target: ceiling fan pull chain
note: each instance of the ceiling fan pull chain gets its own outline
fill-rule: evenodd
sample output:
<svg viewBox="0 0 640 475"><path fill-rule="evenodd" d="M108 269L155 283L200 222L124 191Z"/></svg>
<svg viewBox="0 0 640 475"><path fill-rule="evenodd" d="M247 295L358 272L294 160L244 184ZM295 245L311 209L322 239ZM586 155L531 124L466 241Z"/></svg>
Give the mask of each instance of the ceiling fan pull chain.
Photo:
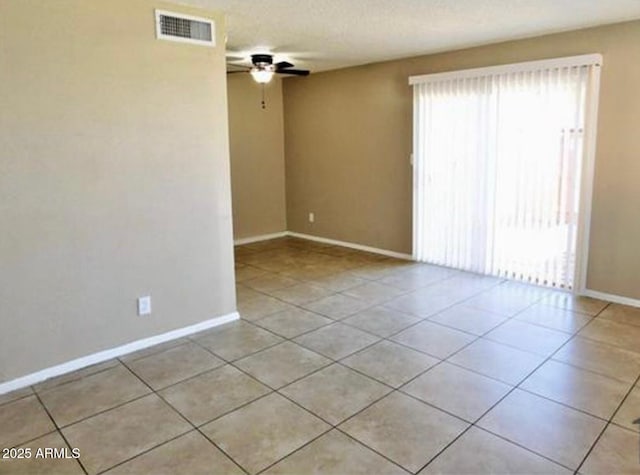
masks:
<svg viewBox="0 0 640 475"><path fill-rule="evenodd" d="M266 109L265 98L265 83L261 84L262 88L262 96L261 105L262 109Z"/></svg>

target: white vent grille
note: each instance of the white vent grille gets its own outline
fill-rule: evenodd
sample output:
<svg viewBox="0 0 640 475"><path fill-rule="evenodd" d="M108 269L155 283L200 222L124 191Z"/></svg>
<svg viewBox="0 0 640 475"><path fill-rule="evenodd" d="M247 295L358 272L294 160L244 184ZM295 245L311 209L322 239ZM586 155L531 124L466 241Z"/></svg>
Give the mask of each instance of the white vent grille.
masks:
<svg viewBox="0 0 640 475"><path fill-rule="evenodd" d="M215 26L212 20L205 18L196 17L164 11L156 10L156 28L157 38L168 40L210 46L215 46Z"/></svg>

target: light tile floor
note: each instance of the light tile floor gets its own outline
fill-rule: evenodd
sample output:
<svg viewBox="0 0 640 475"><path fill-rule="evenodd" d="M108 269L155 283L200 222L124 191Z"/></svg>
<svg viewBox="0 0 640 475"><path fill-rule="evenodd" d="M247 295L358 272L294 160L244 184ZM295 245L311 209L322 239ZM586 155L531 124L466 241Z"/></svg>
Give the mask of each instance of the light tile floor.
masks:
<svg viewBox="0 0 640 475"><path fill-rule="evenodd" d="M238 308L244 320L119 358L0 397L0 448L79 448L81 459L0 459L0 473L77 473L276 474L527 473L640 474L640 384L640 310L558 292L423 264L392 259L339 247L286 238L236 248Z"/></svg>

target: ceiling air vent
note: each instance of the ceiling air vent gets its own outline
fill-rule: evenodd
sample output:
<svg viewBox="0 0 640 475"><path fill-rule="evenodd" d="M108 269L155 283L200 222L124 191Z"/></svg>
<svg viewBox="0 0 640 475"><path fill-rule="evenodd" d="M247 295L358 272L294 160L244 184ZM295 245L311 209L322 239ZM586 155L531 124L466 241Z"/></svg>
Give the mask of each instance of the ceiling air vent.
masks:
<svg viewBox="0 0 640 475"><path fill-rule="evenodd" d="M156 28L157 38L160 39L210 46L215 46L215 26L213 20L165 11L155 10L156 22Z"/></svg>

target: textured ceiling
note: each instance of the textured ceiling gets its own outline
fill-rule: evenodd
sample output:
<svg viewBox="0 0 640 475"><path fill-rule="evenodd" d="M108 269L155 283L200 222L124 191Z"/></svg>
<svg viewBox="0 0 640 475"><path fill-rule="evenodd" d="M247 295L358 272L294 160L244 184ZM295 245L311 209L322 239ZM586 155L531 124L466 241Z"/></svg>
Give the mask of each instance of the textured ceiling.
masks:
<svg viewBox="0 0 640 475"><path fill-rule="evenodd" d="M460 48L640 18L640 0L287 0L175 0L179 3L223 11L227 14L228 56L243 58L245 65L250 53L271 52L276 54L276 60L289 60L299 67L320 71Z"/></svg>

